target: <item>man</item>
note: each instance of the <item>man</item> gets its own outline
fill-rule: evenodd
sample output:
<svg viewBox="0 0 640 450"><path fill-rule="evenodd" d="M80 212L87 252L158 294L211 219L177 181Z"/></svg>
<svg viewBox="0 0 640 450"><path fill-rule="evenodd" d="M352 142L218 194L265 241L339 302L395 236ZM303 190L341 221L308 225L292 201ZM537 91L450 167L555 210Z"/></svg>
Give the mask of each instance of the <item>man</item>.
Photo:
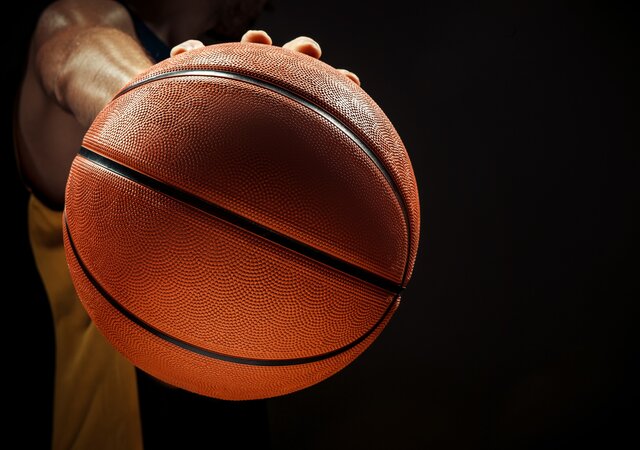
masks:
<svg viewBox="0 0 640 450"><path fill-rule="evenodd" d="M32 194L29 206L29 232L36 263L49 298L55 324L56 344L56 365L54 395L53 449L141 449L142 441L135 369L109 345L94 327L77 299L67 269L62 241L61 219L66 181L71 162L80 146L83 135L98 113L127 81L162 58L202 47L203 43L190 37L234 39L255 19L263 7L266 0L161 0L157 1L133 0L122 3L106 0L58 0L44 11L34 32L15 119L15 138L19 168ZM286 48L319 58L322 51L316 42L305 36L284 44ZM271 45L271 38L263 31L248 31L240 38L244 42ZM353 73L342 71L355 82L360 82Z"/></svg>

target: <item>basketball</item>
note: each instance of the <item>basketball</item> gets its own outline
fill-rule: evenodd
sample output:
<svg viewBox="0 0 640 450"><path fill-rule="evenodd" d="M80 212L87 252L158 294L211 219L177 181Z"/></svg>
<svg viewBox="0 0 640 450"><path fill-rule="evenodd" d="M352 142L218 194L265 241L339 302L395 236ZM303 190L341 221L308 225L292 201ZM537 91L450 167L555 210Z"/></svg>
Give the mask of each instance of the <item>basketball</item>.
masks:
<svg viewBox="0 0 640 450"><path fill-rule="evenodd" d="M318 383L350 364L377 338L395 312L412 272L418 245L420 216L417 187L410 160L401 140L385 113L362 89L335 68L306 55L267 45L234 43L209 46L167 59L130 81L100 113L85 136L67 182L63 228L66 255L77 294L97 328L118 351L140 369L165 382L198 394L228 400L258 399L286 394Z"/></svg>

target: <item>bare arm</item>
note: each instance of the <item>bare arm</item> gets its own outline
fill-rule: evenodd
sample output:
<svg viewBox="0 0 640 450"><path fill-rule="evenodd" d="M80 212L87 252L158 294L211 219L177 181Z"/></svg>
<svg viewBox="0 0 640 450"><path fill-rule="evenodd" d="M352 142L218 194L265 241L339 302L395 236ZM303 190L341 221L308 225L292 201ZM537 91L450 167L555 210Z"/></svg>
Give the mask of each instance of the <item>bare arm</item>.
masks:
<svg viewBox="0 0 640 450"><path fill-rule="evenodd" d="M32 38L27 67L20 93L16 118L15 136L19 167L27 184L40 199L55 207L61 207L64 199L64 191L71 163L80 145L83 136L97 114L126 82L153 63L136 39L133 25L127 10L119 3L109 0L58 0L50 5L42 14Z"/></svg>
<svg viewBox="0 0 640 450"><path fill-rule="evenodd" d="M110 1L58 0L43 13L37 27L32 44L33 67L46 94L55 99L60 106L73 114L86 130L98 113L127 81L153 64L135 38L133 26L126 10L120 4Z"/></svg>

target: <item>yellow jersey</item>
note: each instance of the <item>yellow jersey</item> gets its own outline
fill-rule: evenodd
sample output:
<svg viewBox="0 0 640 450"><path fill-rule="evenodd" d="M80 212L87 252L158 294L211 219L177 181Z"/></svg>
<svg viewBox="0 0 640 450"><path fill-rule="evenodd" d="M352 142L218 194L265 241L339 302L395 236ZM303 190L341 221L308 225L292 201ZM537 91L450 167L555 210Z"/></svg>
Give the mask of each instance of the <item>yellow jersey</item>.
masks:
<svg viewBox="0 0 640 450"><path fill-rule="evenodd" d="M71 280L65 256L62 229L62 213L49 209L32 194L28 206L29 237L36 264L49 300L54 322L56 348L54 394L52 448L56 450L85 449L97 450L104 449L138 450L143 448L135 367L122 357L106 340L94 326L79 300Z"/></svg>

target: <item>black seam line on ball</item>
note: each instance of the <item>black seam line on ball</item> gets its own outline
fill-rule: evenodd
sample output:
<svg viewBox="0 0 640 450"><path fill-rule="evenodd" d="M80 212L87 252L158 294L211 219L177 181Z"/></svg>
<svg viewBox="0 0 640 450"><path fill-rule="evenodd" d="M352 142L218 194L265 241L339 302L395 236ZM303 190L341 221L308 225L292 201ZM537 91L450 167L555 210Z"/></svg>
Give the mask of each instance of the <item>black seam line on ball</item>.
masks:
<svg viewBox="0 0 640 450"><path fill-rule="evenodd" d="M260 359L236 357L208 350L174 337L152 326L127 309L112 296L107 291L94 277L84 263L73 241L65 213L64 219L65 229L69 244L75 258L83 273L92 285L108 303L130 321L159 338L181 348L200 355L220 360L244 365L263 366L290 366L318 362L333 357L351 349L361 343L378 328L396 304L399 294L395 295L382 316L366 333L354 341L338 349L322 354L308 357L285 359Z"/></svg>
<svg viewBox="0 0 640 450"><path fill-rule="evenodd" d="M137 82L123 89L117 93L114 99L136 88L151 82L167 78L187 76L204 76L231 79L255 85L280 94L308 108L320 115L334 125L356 144L376 166L390 185L401 208L408 235L407 250L407 256L401 282L404 283L408 272L411 244L411 229L406 205L398 187L384 165L372 150L347 126L332 114L317 105L285 88L260 79L238 73L211 69L201 69L199 70L177 70L155 75Z"/></svg>
<svg viewBox="0 0 640 450"><path fill-rule="evenodd" d="M399 293L403 290L399 284L341 259L335 257L316 248L268 228L219 205L160 181L83 147L81 147L78 155L114 173L160 193L241 228L323 264L348 275L393 293Z"/></svg>

